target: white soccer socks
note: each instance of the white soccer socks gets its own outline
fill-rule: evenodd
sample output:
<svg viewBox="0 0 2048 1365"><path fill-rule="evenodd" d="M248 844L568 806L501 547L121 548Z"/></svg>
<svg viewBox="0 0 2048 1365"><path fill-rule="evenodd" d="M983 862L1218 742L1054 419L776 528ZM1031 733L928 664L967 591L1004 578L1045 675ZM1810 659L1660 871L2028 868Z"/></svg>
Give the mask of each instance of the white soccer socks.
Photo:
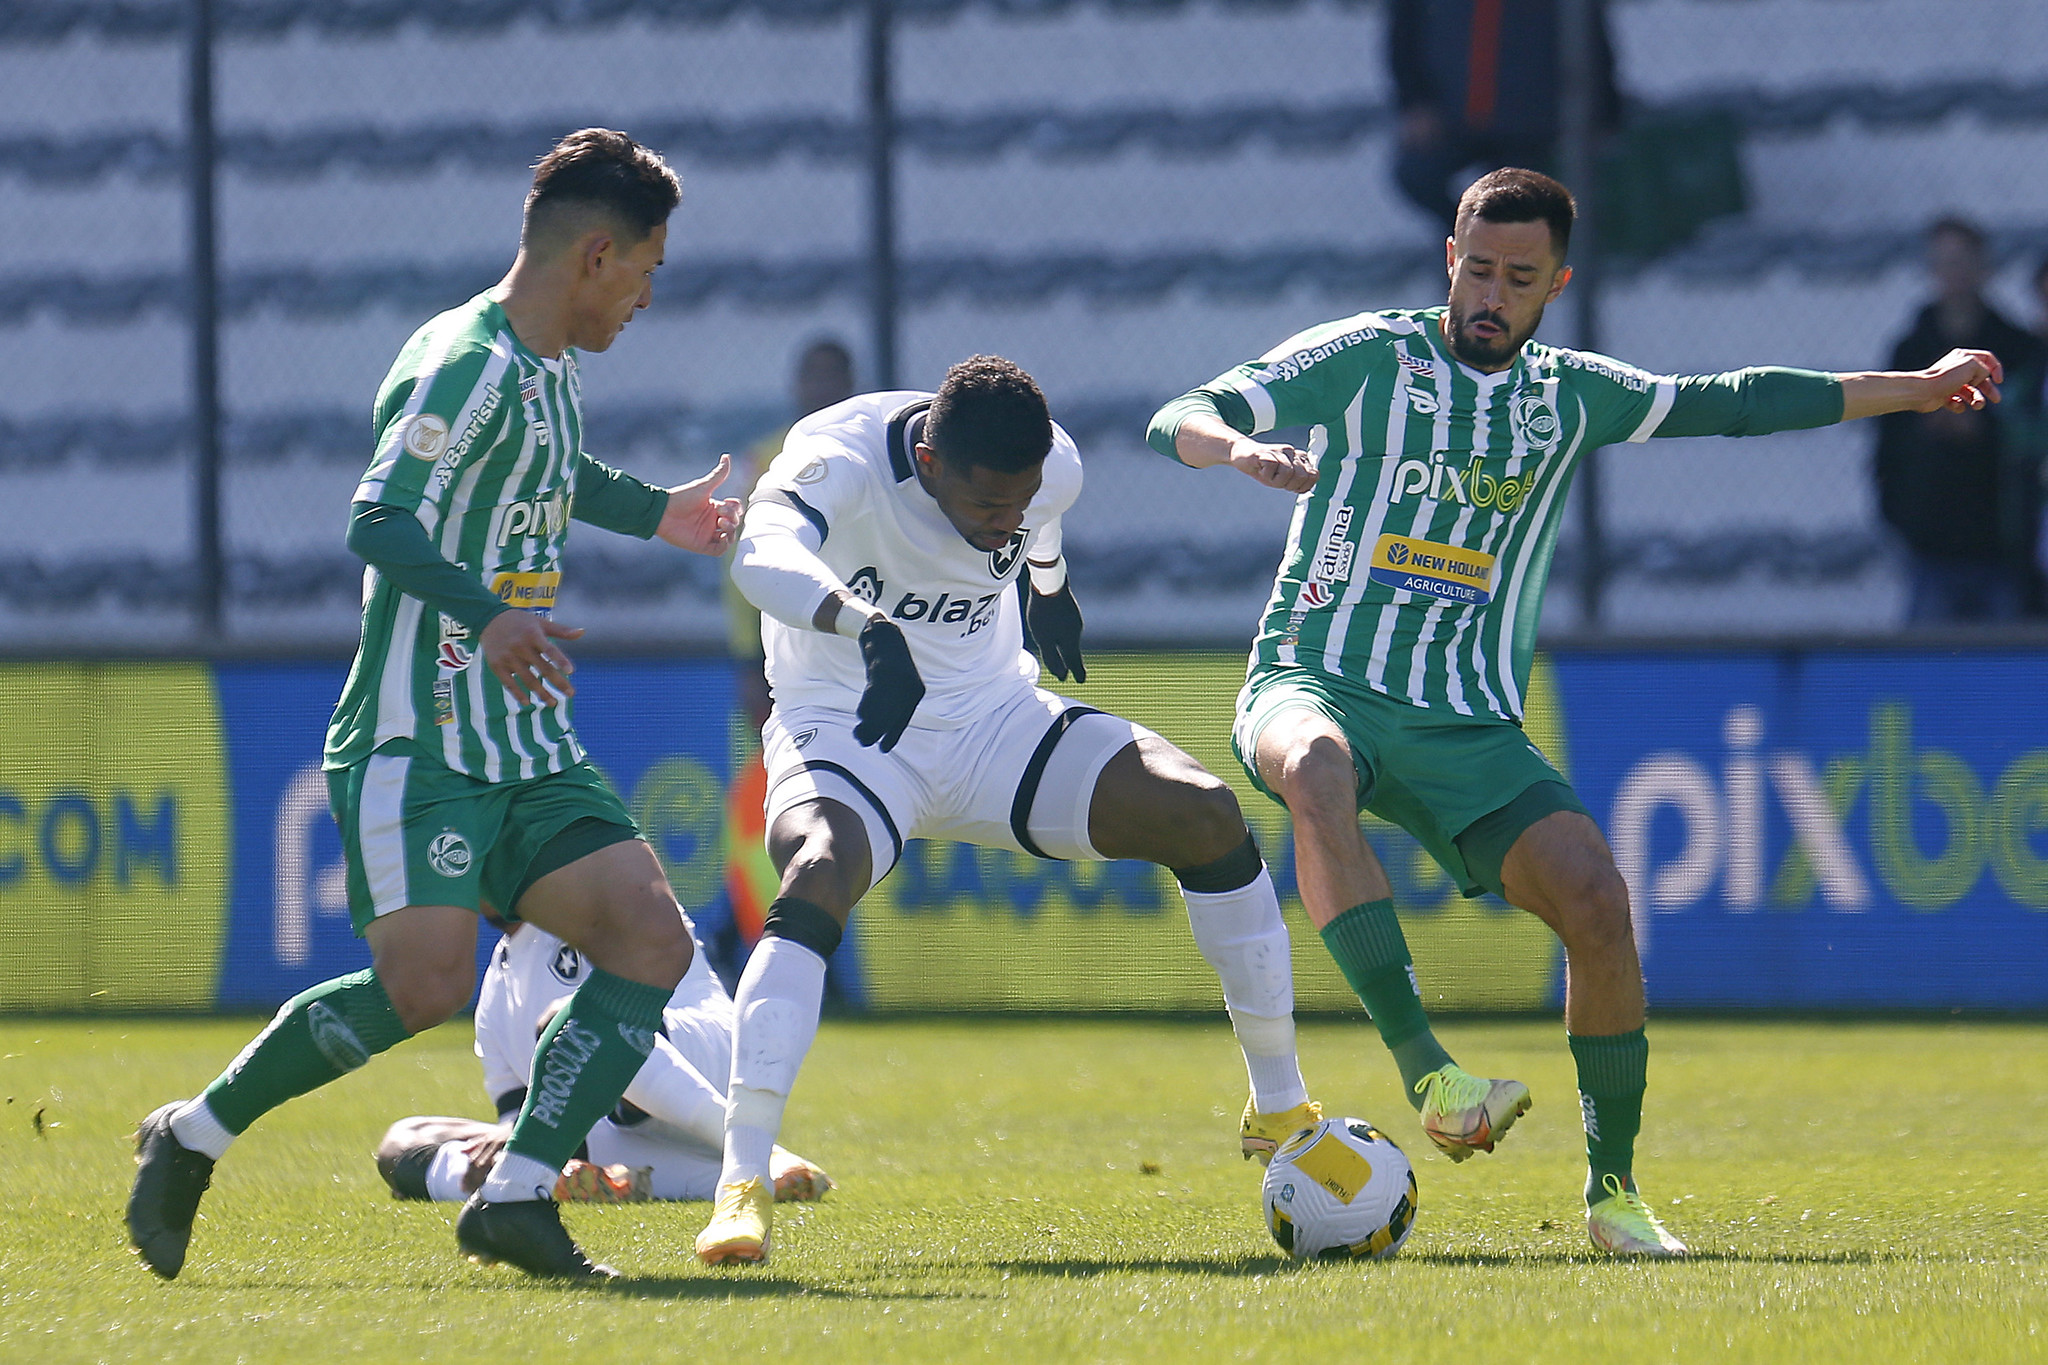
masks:
<svg viewBox="0 0 2048 1365"><path fill-rule="evenodd" d="M702 1142L708 1148L717 1149L723 1144L727 1109L726 1097L685 1058L665 1036L657 1035L648 1061L625 1091L624 1099L663 1124Z"/></svg>
<svg viewBox="0 0 2048 1365"><path fill-rule="evenodd" d="M1290 939L1269 873L1262 867L1250 882L1232 891L1206 892L1181 887L1194 937L1203 957L1217 973L1246 1065L1255 1105L1260 1113L1282 1112L1308 1100L1297 1060Z"/></svg>
<svg viewBox="0 0 2048 1365"><path fill-rule="evenodd" d="M768 1180L771 1155L781 1124L783 1110L797 1074L817 1032L826 971L826 960L812 949L780 936L763 937L751 956L737 992L732 1076L728 1093L721 1184L734 1184L756 1178Z"/></svg>

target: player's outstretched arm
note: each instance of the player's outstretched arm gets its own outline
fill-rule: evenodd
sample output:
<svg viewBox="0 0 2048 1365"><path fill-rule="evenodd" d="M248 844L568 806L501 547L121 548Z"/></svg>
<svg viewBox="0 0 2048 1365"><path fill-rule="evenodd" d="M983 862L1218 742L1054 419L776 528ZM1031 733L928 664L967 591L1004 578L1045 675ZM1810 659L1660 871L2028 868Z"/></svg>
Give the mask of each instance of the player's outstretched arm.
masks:
<svg viewBox="0 0 2048 1365"><path fill-rule="evenodd" d="M1261 484L1300 494L1315 487L1318 472L1313 456L1291 445L1263 443L1234 429L1214 412L1191 411L1181 414L1172 433L1172 448L1178 460L1194 469L1227 464Z"/></svg>
<svg viewBox="0 0 2048 1365"><path fill-rule="evenodd" d="M1870 372L1839 375L1843 393L1843 421L1898 412L1920 412L1981 410L1986 404L2000 401L1999 385L2004 381L2002 363L1989 351L1955 349L1927 369L1909 372Z"/></svg>

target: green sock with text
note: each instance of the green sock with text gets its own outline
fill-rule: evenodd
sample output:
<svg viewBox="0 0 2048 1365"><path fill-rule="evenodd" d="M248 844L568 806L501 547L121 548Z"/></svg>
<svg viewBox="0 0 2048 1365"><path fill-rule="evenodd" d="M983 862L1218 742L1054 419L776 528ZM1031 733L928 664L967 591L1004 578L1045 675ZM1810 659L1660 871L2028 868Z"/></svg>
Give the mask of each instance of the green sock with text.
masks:
<svg viewBox="0 0 2048 1365"><path fill-rule="evenodd" d="M546 1028L537 1043L529 1092L505 1150L558 1170L569 1161L594 1124L613 1110L651 1052L671 993L670 989L639 984L595 968Z"/></svg>
<svg viewBox="0 0 2048 1365"><path fill-rule="evenodd" d="M1419 1110L1423 1099L1413 1088L1426 1075L1453 1061L1433 1035L1418 993L1410 954L1391 899L1382 899L1354 906L1323 927L1320 937L1368 1013L1397 1064L1410 1105Z"/></svg>
<svg viewBox="0 0 2048 1365"><path fill-rule="evenodd" d="M1598 1036L1567 1035L1576 1064L1589 1163L1586 1197L1589 1205L1609 1197L1603 1185L1603 1177L1614 1174L1625 1187L1631 1187L1634 1144L1640 1130L1647 1075L1648 1043L1643 1028L1621 1034Z"/></svg>

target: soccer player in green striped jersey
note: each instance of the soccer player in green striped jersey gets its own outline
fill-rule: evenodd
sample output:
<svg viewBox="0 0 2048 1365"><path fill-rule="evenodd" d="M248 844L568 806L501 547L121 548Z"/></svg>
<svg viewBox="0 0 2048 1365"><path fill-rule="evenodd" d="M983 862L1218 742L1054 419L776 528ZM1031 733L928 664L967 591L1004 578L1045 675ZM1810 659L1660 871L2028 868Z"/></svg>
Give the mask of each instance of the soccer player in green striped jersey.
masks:
<svg viewBox="0 0 2048 1365"><path fill-rule="evenodd" d="M1465 1073L1431 1034L1386 878L1356 822L1361 807L1408 829L1471 896L1488 890L1543 919L1561 938L1567 958L1566 1022L1588 1140L1588 1232L1598 1247L1621 1254L1675 1256L1686 1250L1637 1196L1632 1167L1646 1081L1645 1001L1626 888L1601 833L1566 781L1520 730L1544 586L1573 471L1585 450L1654 436L1745 435L1811 427L1894 411L1977 408L1998 398L1999 362L1988 353L1956 351L1923 373L1832 374L1769 368L1678 378L1531 340L1544 311L1571 278L1565 258L1576 205L1561 184L1514 167L1485 176L1465 193L1446 255L1451 289L1446 307L1367 313L1312 329L1163 407L1148 434L1156 449L1194 468L1225 464L1299 496L1288 545L1239 700L1232 744L1253 781L1291 810L1300 890L1308 913L1393 1054L1429 1138L1455 1161L1492 1147L1531 1102L1525 1085ZM1252 438L1289 425L1312 428L1308 451Z"/></svg>
<svg viewBox="0 0 2048 1365"><path fill-rule="evenodd" d="M476 917L483 908L535 923L581 950L592 970L537 1042L530 1090L498 1166L457 1218L458 1245L475 1260L509 1262L538 1276L606 1277L567 1236L552 1198L557 1177L596 1120L610 1112L651 1051L670 993L691 963L691 933L660 866L624 805L588 761L571 724L571 663L561 644L582 634L551 619L570 519L716 556L735 535L739 503L712 496L728 465L677 489L656 489L596 462L584 452L577 352L605 351L650 295L681 186L663 160L622 133L589 128L566 137L536 165L516 262L498 286L422 326L395 361L375 403L376 455L355 494L347 544L367 562L361 645L327 737L325 768L343 841L350 912L374 965L300 993L199 1097L164 1105L139 1125L137 1175L127 1211L131 1241L150 1268L169 1279L181 1270L198 1202L227 1146L267 1110L339 1077L465 1006L475 989Z"/></svg>

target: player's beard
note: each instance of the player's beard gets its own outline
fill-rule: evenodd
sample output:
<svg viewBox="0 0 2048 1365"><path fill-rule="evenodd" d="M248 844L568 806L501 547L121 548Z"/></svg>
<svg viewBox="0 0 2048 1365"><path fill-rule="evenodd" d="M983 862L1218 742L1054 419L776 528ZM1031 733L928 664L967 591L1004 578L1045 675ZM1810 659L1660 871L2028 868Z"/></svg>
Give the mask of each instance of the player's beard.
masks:
<svg viewBox="0 0 2048 1365"><path fill-rule="evenodd" d="M1447 345L1460 361L1477 369L1492 370L1503 367L1533 335L1543 317L1543 309L1539 308L1525 331L1517 334L1503 314L1483 309L1462 317L1448 311ZM1483 342L1466 331L1470 324L1481 320L1489 321L1501 329L1502 335L1492 342Z"/></svg>

